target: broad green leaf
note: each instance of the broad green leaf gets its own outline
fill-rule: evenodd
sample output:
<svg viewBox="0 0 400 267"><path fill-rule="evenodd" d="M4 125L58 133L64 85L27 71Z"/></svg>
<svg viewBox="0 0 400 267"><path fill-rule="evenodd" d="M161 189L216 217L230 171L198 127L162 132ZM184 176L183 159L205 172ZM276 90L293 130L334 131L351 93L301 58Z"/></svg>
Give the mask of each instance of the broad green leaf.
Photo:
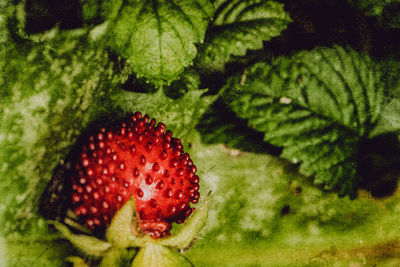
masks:
<svg viewBox="0 0 400 267"><path fill-rule="evenodd" d="M275 1L255 0L248 1L232 0L218 0L213 2L216 8L214 20L206 37L205 43L201 45L198 60L199 64L212 65L210 64L222 65L230 59L231 55L240 56L246 55L247 50L251 49L254 50L263 48L263 42L277 36L285 29L290 21L289 15L285 11L282 4Z"/></svg>
<svg viewBox="0 0 400 267"><path fill-rule="evenodd" d="M226 86L228 92L225 100L240 118L248 119L249 126L265 134L265 140L275 145L284 147L282 156L294 163L301 163L299 171L307 176L315 176L314 183L323 185L325 189L338 191L340 195L347 194L354 194L359 180L356 169L358 141L369 136L378 121L383 100L384 85L381 71L376 63L364 55L360 55L350 49L335 47L331 49L318 48L308 52L301 52L290 58L281 58L273 63L272 66L260 63L250 68L242 75L232 78Z"/></svg>
<svg viewBox="0 0 400 267"><path fill-rule="evenodd" d="M197 52L194 44L202 42L208 23L214 12L212 4L209 0L187 0L183 1L169 0L145 1L147 0L130 0L124 2L116 17L109 19L113 22L109 25L110 33L110 44L113 50L125 58L138 76L143 76L148 80L159 86L165 83L169 83L174 80L183 72L184 68L189 66L193 60ZM114 6L119 1L114 1Z"/></svg>

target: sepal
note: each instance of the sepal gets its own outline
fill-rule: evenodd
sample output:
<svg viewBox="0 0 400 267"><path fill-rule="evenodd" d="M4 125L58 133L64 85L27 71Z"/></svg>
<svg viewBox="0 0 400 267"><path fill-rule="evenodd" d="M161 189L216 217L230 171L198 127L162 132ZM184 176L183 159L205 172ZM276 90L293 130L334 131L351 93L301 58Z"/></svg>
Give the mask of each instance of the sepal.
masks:
<svg viewBox="0 0 400 267"><path fill-rule="evenodd" d="M173 267L177 266L182 267L189 267L194 266L184 256L177 252L163 246L158 245L154 244L149 244L144 247L140 249L133 261L131 267Z"/></svg>
<svg viewBox="0 0 400 267"><path fill-rule="evenodd" d="M90 256L101 257L111 248L112 244L108 242L99 239L91 236L80 234L75 234L70 231L67 226L59 222L55 221L49 221L50 224L54 225L56 229L60 232L63 237L71 242L71 244L80 250L84 253Z"/></svg>
<svg viewBox="0 0 400 267"><path fill-rule="evenodd" d="M135 220L139 221L135 211L135 203L133 198L132 198L124 204L124 205L115 215L106 231L106 240L114 244L114 246L122 248L135 247L143 247L147 243L152 242L151 237L143 233L143 235L132 235L132 225Z"/></svg>
<svg viewBox="0 0 400 267"><path fill-rule="evenodd" d="M113 267L124 266L128 266L131 260L136 252L136 250L132 250L128 251L128 250L115 247L113 247L109 250L108 250L102 259L100 263L99 267L108 267L112 266Z"/></svg>
<svg viewBox="0 0 400 267"><path fill-rule="evenodd" d="M208 216L208 206L209 194L205 199L201 205L189 218L182 226L177 233L168 237L157 240L157 244L174 248L179 249L185 249L189 247L205 224Z"/></svg>
<svg viewBox="0 0 400 267"><path fill-rule="evenodd" d="M131 265L135 267L153 267L193 266L184 256L176 251L188 248L194 240L206 222L208 214L208 208L209 194L200 206L188 219L176 233L169 237L158 239L154 239L134 227L140 221L135 211L135 203L133 198L126 202L124 206L116 213L105 233L106 242L95 237L71 232L67 226L57 221L49 221L60 233L63 237L71 242L75 247L88 256L101 257L100 267L111 266L124 266L130 262L134 255L137 248L140 248ZM66 259L72 263L74 267L88 267L83 259L78 257L70 257Z"/></svg>

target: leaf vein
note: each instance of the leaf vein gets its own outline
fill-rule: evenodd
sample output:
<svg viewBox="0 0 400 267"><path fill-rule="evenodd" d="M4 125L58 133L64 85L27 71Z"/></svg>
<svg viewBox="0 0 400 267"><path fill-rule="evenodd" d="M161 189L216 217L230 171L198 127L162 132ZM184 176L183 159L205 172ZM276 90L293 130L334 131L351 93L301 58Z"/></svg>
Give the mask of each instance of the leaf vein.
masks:
<svg viewBox="0 0 400 267"><path fill-rule="evenodd" d="M344 86L345 91L349 97L349 100L353 106L355 115L354 117L356 121L357 125L356 127L350 125L353 129L361 126L360 124L358 107L355 101L353 93L347 81L339 71L338 71L334 68L332 63L322 50L318 51L322 58L333 72L336 74L343 84ZM338 56L339 61L341 62L342 66L344 66L343 58L340 56Z"/></svg>

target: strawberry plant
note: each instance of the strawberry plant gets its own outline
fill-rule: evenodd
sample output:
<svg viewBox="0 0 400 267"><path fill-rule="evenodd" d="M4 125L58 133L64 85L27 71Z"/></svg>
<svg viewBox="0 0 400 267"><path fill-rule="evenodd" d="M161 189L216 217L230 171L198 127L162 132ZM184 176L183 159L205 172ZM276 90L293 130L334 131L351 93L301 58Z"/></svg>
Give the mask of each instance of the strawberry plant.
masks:
<svg viewBox="0 0 400 267"><path fill-rule="evenodd" d="M400 88L398 39L399 19L399 1L340 0L336 1L308 0L197 0L193 1L159 0L155 1L135 0L14 1L0 0L0 266L321 266L341 266L358 265L397 266L400 243L400 196L398 186L400 171Z"/></svg>

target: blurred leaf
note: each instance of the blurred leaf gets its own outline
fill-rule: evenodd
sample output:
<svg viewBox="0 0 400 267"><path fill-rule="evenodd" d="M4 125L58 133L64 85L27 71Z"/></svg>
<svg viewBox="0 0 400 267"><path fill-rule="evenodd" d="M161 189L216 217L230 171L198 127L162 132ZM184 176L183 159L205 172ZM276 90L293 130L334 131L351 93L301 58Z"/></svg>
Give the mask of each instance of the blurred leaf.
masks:
<svg viewBox="0 0 400 267"><path fill-rule="evenodd" d="M25 241L21 240L8 240L4 253L6 256L0 258L0 262L1 266L33 266L52 267L56 266L63 267L67 267L68 265L65 261L65 256L73 252L73 251L67 241L53 240L32 240L27 238Z"/></svg>
<svg viewBox="0 0 400 267"><path fill-rule="evenodd" d="M0 0L0 29L0 44L1 42L1 34L6 34L10 37L12 37L16 39L20 39L26 37L24 29L25 25L26 16L24 6L25 8L25 1L20 1Z"/></svg>
<svg viewBox="0 0 400 267"><path fill-rule="evenodd" d="M387 0L383 1L371 0L347 0L351 5L362 10L366 15L371 16L377 17L378 20L381 25L386 28L400 28L400 0Z"/></svg>
<svg viewBox="0 0 400 267"><path fill-rule="evenodd" d="M85 41L85 36L77 37L68 32L38 44L28 43L17 45L7 41L4 45L0 45L0 87L2 88L0 102L0 160L1 164L0 177L8 177L0 182L1 224L3 234L16 237L25 232L40 236L41 231L47 232L45 222L37 215L38 203L41 193L51 177L53 169L66 154L81 132L88 123L101 115L107 110L109 106L106 100L109 94L124 78L124 74L118 72L108 60L108 55L103 50L90 47Z"/></svg>
<svg viewBox="0 0 400 267"><path fill-rule="evenodd" d="M203 232L202 239L197 240L193 248L189 250L189 254L203 251L220 250L243 249L247 251L249 259L256 260L257 248L268 254L271 247L301 249L305 246L312 248L313 244L330 247L335 240L346 243L359 244L360 239L370 241L384 240L394 234L395 238L399 236L396 232L399 227L391 228L400 215L399 211L386 212L380 203L373 199L360 198L352 200L348 197L340 197L333 193L325 193L314 186L306 178L301 176L288 162L269 155L242 152L233 154L223 145L206 145L196 144L194 149L189 152L198 169L200 181L201 198L211 189L209 216ZM198 259L201 262L215 261L217 267L219 258L221 264L226 262L235 263L229 257L225 258L222 254L218 259ZM381 226L385 229L377 235L373 235ZM398 207L397 203L394 199L390 201ZM292 264L297 258L291 258ZM266 262L261 266L270 266Z"/></svg>
<svg viewBox="0 0 400 267"><path fill-rule="evenodd" d="M93 0L80 0L80 3L82 7L82 14L83 20L87 23L95 23L100 16L101 6L101 1Z"/></svg>

